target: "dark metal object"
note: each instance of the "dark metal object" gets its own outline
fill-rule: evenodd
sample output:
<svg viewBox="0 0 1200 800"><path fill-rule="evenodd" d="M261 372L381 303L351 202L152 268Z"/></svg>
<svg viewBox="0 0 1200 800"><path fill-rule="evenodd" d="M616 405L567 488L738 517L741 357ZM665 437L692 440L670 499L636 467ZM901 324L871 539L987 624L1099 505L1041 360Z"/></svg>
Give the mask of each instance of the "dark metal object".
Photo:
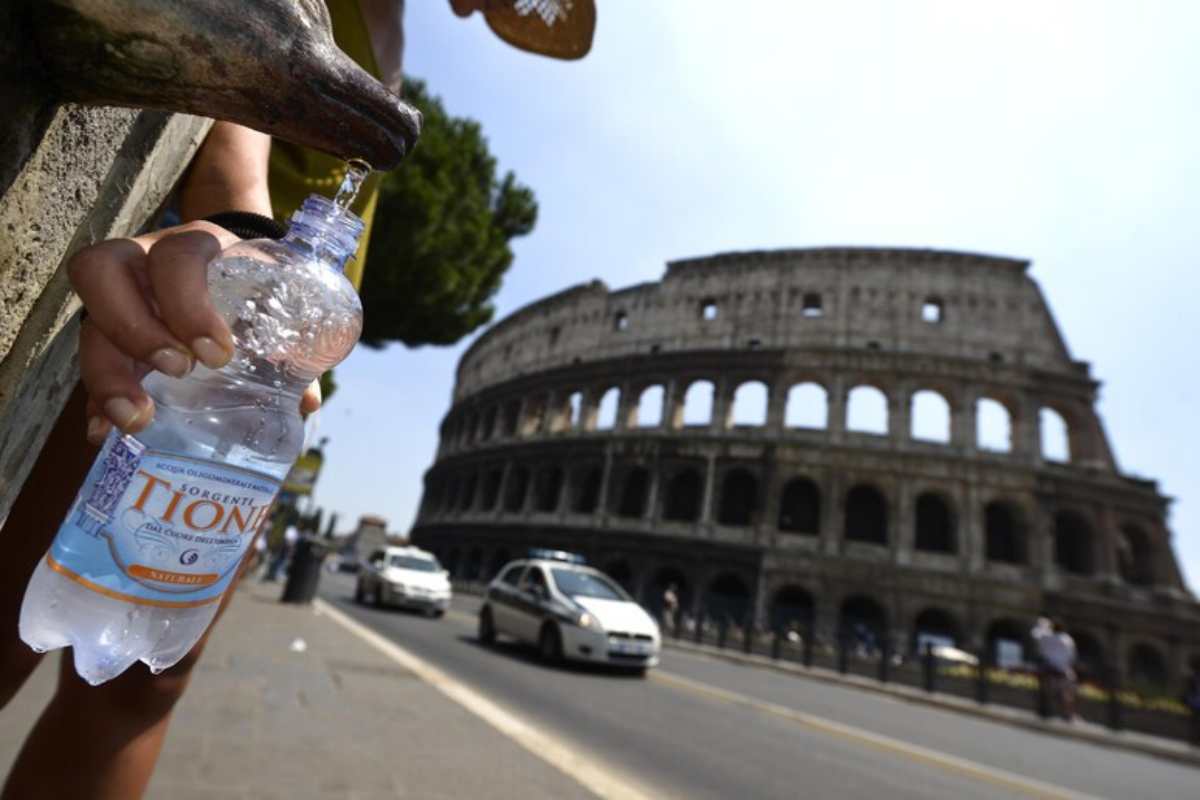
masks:
<svg viewBox="0 0 1200 800"><path fill-rule="evenodd" d="M702 643L703 637L703 628L705 617L704 611L701 611L698 615L695 623L694 640L696 644Z"/></svg>
<svg viewBox="0 0 1200 800"><path fill-rule="evenodd" d="M936 658L933 653L933 645L927 642L924 648L922 655L923 679L925 692L934 693L936 690Z"/></svg>
<svg viewBox="0 0 1200 800"><path fill-rule="evenodd" d="M810 620L808 624L806 634L802 646L802 657L803 665L807 668L812 668L815 633L815 623Z"/></svg>
<svg viewBox="0 0 1200 800"><path fill-rule="evenodd" d="M728 630L728 623L727 619L722 618L718 627L718 640L717 645L718 649L725 649Z"/></svg>
<svg viewBox="0 0 1200 800"><path fill-rule="evenodd" d="M127 106L197 114L231 121L345 158L362 158L378 169L392 169L412 147L419 133L420 115L362 69L334 45L328 13L322 0L185 0L169 3L158 0L39 0L28 3L44 76L59 99L94 105Z"/></svg>
<svg viewBox="0 0 1200 800"><path fill-rule="evenodd" d="M1106 684L1108 692L1107 725L1113 730L1120 730L1124 729L1123 712L1119 697L1121 689L1120 673L1116 664L1110 662L1106 668Z"/></svg>
<svg viewBox="0 0 1200 800"><path fill-rule="evenodd" d="M989 703L989 693L988 672L991 666L990 661L991 656L989 648L984 648L979 652L977 661L976 684L976 699L979 704L983 705Z"/></svg>
<svg viewBox="0 0 1200 800"><path fill-rule="evenodd" d="M848 665L847 662L848 658L849 640L850 638L846 631L839 633L837 651L837 667L840 674L846 674Z"/></svg>
<svg viewBox="0 0 1200 800"><path fill-rule="evenodd" d="M783 635L780 629L777 628L774 632L771 649L771 659L776 660L780 659L782 645Z"/></svg>
<svg viewBox="0 0 1200 800"><path fill-rule="evenodd" d="M314 539L305 537L297 541L289 567L287 580L280 602L306 604L315 598L319 584L324 558L328 551Z"/></svg>
<svg viewBox="0 0 1200 800"><path fill-rule="evenodd" d="M743 629L743 651L746 655L752 653L755 632L754 634L753 614L746 617Z"/></svg>
<svg viewBox="0 0 1200 800"><path fill-rule="evenodd" d="M882 683L887 683L889 679L889 672L891 656L891 652L890 635L885 633L882 637L878 667L878 680Z"/></svg>

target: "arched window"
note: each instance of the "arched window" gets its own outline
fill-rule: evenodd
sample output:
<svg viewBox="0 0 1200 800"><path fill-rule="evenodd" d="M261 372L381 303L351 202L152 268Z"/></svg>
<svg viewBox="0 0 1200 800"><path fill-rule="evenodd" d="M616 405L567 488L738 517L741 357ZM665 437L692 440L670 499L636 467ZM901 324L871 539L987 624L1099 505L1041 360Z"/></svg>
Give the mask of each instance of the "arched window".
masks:
<svg viewBox="0 0 1200 800"><path fill-rule="evenodd" d="M960 639L960 629L954 616L946 610L937 608L927 608L918 614L914 621L912 635L912 644L915 652L920 653L924 651L926 645L956 647Z"/></svg>
<svg viewBox="0 0 1200 800"><path fill-rule="evenodd" d="M880 390L872 386L863 385L854 388L849 392L846 427L848 431L884 435L888 434L888 404L886 395Z"/></svg>
<svg viewBox="0 0 1200 800"><path fill-rule="evenodd" d="M802 306L802 316L809 318L821 318L824 314L821 294L810 291L804 295Z"/></svg>
<svg viewBox="0 0 1200 800"><path fill-rule="evenodd" d="M573 473L572 486L572 499L571 510L576 513L594 513L599 505L603 477L603 471L601 467L594 465L588 465L576 469Z"/></svg>
<svg viewBox="0 0 1200 800"><path fill-rule="evenodd" d="M820 527L820 490L813 481L803 477L790 480L782 489L778 527L780 531L810 534L818 534Z"/></svg>
<svg viewBox="0 0 1200 800"><path fill-rule="evenodd" d="M915 393L912 398L911 439L941 443L949 443L951 439L950 403L939 393L931 390L922 390Z"/></svg>
<svg viewBox="0 0 1200 800"><path fill-rule="evenodd" d="M481 576L484 562L483 552L481 548L475 547L469 553L463 577L470 581L479 580Z"/></svg>
<svg viewBox="0 0 1200 800"><path fill-rule="evenodd" d="M1132 647L1129 652L1128 674L1132 688L1150 695L1159 694L1167 688L1168 678L1168 672L1166 662L1161 653L1151 645L1140 643Z"/></svg>
<svg viewBox="0 0 1200 800"><path fill-rule="evenodd" d="M1150 539L1137 525L1127 524L1121 527L1118 539L1118 566L1122 579L1129 584L1139 586L1150 586L1155 583L1154 552Z"/></svg>
<svg viewBox="0 0 1200 800"><path fill-rule="evenodd" d="M942 324L944 317L944 301L940 298L935 296L931 296L926 298L922 306L922 320L929 324Z"/></svg>
<svg viewBox="0 0 1200 800"><path fill-rule="evenodd" d="M614 331L621 332L626 331L629 327L629 317L625 311L617 311L614 316L613 323Z"/></svg>
<svg viewBox="0 0 1200 800"><path fill-rule="evenodd" d="M445 567L452 577L461 577L458 572L461 558L459 549L453 546L449 551L444 564Z"/></svg>
<svg viewBox="0 0 1200 800"><path fill-rule="evenodd" d="M725 573L716 577L709 585L704 596L704 609L706 618L716 624L724 623L730 625L740 626L747 620L750 609L750 593L744 581L739 577L731 573Z"/></svg>
<svg viewBox="0 0 1200 800"><path fill-rule="evenodd" d="M1081 680L1091 679L1096 680L1104 680L1106 662L1104 656L1104 648L1097 638L1085 631L1071 630L1070 634L1075 642L1077 650L1076 669Z"/></svg>
<svg viewBox="0 0 1200 800"><path fill-rule="evenodd" d="M748 470L737 468L728 471L725 476L722 485L718 522L723 525L738 526L750 525L757 507L758 481Z"/></svg>
<svg viewBox="0 0 1200 800"><path fill-rule="evenodd" d="M496 406L492 406L485 412L479 437L481 441L485 441L494 437L499 410Z"/></svg>
<svg viewBox="0 0 1200 800"><path fill-rule="evenodd" d="M915 544L916 550L953 554L956 550L956 542L955 527L951 512L945 500L935 493L923 493L917 497L915 511L916 517Z"/></svg>
<svg viewBox="0 0 1200 800"><path fill-rule="evenodd" d="M840 608L839 623L839 634L847 639L853 645L871 652L876 652L881 648L888 629L887 614L883 606L872 598L865 595L852 595L844 600Z"/></svg>
<svg viewBox="0 0 1200 800"><path fill-rule="evenodd" d="M701 320L709 321L717 319L719 312L719 308L714 298L708 298L701 302L700 313Z"/></svg>
<svg viewBox="0 0 1200 800"><path fill-rule="evenodd" d="M998 452L1012 452L1012 425L1011 416L1007 408L996 400L987 397L978 399L976 406L976 445L979 450Z"/></svg>
<svg viewBox="0 0 1200 800"><path fill-rule="evenodd" d="M1005 668L1024 667L1030 659L1026 658L1025 643L1028 636L1029 626L1026 621L1009 618L992 620L987 630L986 639L990 658L997 667Z"/></svg>
<svg viewBox="0 0 1200 800"><path fill-rule="evenodd" d="M530 477L530 471L526 466L516 465L510 469L508 484L506 488L504 510L508 512L521 512L524 508Z"/></svg>
<svg viewBox="0 0 1200 800"><path fill-rule="evenodd" d="M790 428L807 428L822 429L827 427L828 407L827 391L820 384L809 382L793 385L788 392L785 411L785 425Z"/></svg>
<svg viewBox="0 0 1200 800"><path fill-rule="evenodd" d="M743 382L738 386L733 398L733 404L730 415L731 425L736 426L753 426L757 427L765 425L767 420L768 388L766 384L760 381Z"/></svg>
<svg viewBox="0 0 1200 800"><path fill-rule="evenodd" d="M846 505L844 538L848 541L884 545L888 543L887 505L883 495L874 487L867 485L859 485L852 488L847 495Z"/></svg>
<svg viewBox="0 0 1200 800"><path fill-rule="evenodd" d="M1027 554L1026 539L1019 512L1010 504L1000 501L994 501L987 504L984 511L986 560L993 562L1021 565L1027 563Z"/></svg>
<svg viewBox="0 0 1200 800"><path fill-rule="evenodd" d="M1094 568L1093 541L1091 527L1081 515L1070 511L1063 511L1055 515L1055 564L1066 572L1079 575L1090 575Z"/></svg>
<svg viewBox="0 0 1200 800"><path fill-rule="evenodd" d="M581 428L583 396L582 392L576 391L569 396L567 408L567 427L572 430Z"/></svg>
<svg viewBox="0 0 1200 800"><path fill-rule="evenodd" d="M701 380L692 383L688 388L684 399L683 422L684 426L695 425L701 425L706 426L711 425L714 393L714 385L711 381Z"/></svg>
<svg viewBox="0 0 1200 800"><path fill-rule="evenodd" d="M498 503L500 487L502 479L502 470L495 468L489 470L486 474L484 479L480 509L486 511L494 511Z"/></svg>
<svg viewBox="0 0 1200 800"><path fill-rule="evenodd" d="M621 517L632 518L640 518L645 514L647 497L649 489L650 475L647 469L641 466L630 469L626 475L622 486L616 513Z"/></svg>
<svg viewBox="0 0 1200 800"><path fill-rule="evenodd" d="M653 428L662 425L662 414L664 402L664 389L662 385L653 385L644 389L640 395L637 413L637 426L641 428Z"/></svg>
<svg viewBox="0 0 1200 800"><path fill-rule="evenodd" d="M540 469L535 482L535 499L537 511L545 513L557 511L563 482L563 470L556 466Z"/></svg>
<svg viewBox="0 0 1200 800"><path fill-rule="evenodd" d="M459 497L459 506L460 510L465 511L472 509L475 502L478 476L475 472L468 474Z"/></svg>
<svg viewBox="0 0 1200 800"><path fill-rule="evenodd" d="M620 390L614 387L605 391L598 406L596 425L596 430L609 430L615 428L620 398Z"/></svg>
<svg viewBox="0 0 1200 800"><path fill-rule="evenodd" d="M519 400L514 400L505 404L503 411L503 435L507 437L512 437L517 434L520 417L521 405Z"/></svg>
<svg viewBox="0 0 1200 800"><path fill-rule="evenodd" d="M803 634L807 632L809 625L815 618L815 602L811 593L801 587L795 586L785 586L777 591L772 598L769 610L771 630L776 631L795 630Z"/></svg>
<svg viewBox="0 0 1200 800"><path fill-rule="evenodd" d="M667 484L663 515L664 519L670 521L693 522L699 519L703 494L703 483L700 473L695 469L687 468L674 475Z"/></svg>
<svg viewBox="0 0 1200 800"><path fill-rule="evenodd" d="M1049 408L1041 408L1040 413L1041 445L1041 452L1044 460L1058 462L1069 462L1071 458L1069 440L1069 432L1066 421L1057 411Z"/></svg>

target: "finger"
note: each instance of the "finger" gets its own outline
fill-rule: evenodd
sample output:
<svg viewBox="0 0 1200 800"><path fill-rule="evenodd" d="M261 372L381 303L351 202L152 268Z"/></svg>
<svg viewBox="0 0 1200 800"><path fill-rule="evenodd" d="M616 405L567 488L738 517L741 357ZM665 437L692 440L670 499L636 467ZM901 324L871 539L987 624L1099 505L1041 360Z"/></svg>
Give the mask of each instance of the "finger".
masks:
<svg viewBox="0 0 1200 800"><path fill-rule="evenodd" d="M306 389L301 398L300 410L302 415L306 416L319 410L322 404L322 395L319 381L313 381Z"/></svg>
<svg viewBox="0 0 1200 800"><path fill-rule="evenodd" d="M89 318L81 328L79 354L81 379L88 393L90 406L97 409L103 417L126 433L135 433L145 428L153 418L154 403L139 385L140 378L135 361L117 348Z"/></svg>
<svg viewBox="0 0 1200 800"><path fill-rule="evenodd" d="M107 436L112 427L111 423L103 414L100 408L89 396L85 405L85 414L87 422L86 440L93 445L100 445Z"/></svg>
<svg viewBox="0 0 1200 800"><path fill-rule="evenodd" d="M197 223L163 237L150 246L147 258L147 273L160 317L174 335L187 344L195 356L209 368L219 368L229 361L233 353L233 339L229 328L213 306L207 284L208 263L226 247L237 240L236 236L214 225Z"/></svg>
<svg viewBox="0 0 1200 800"><path fill-rule="evenodd" d="M135 240L123 239L107 241L84 249L74 256L68 264L68 272L72 284L88 311L88 322L125 356L142 361L171 376L182 377L192 369L192 357L186 346L168 330L151 308L137 279L136 272L144 265L146 257L145 245Z"/></svg>

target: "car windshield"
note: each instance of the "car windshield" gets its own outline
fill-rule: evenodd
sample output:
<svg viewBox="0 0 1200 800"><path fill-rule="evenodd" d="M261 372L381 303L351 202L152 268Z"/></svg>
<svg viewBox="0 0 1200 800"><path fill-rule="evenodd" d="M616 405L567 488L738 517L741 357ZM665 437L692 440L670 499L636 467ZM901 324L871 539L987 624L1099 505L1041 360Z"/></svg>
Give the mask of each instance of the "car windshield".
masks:
<svg viewBox="0 0 1200 800"><path fill-rule="evenodd" d="M613 600L627 600L628 598L622 590L607 578L597 573L560 568L551 568L551 572L555 584L563 594L573 597L589 597Z"/></svg>
<svg viewBox="0 0 1200 800"><path fill-rule="evenodd" d="M390 559L390 566L399 568L425 572L439 572L440 566L435 560L410 556L394 555Z"/></svg>

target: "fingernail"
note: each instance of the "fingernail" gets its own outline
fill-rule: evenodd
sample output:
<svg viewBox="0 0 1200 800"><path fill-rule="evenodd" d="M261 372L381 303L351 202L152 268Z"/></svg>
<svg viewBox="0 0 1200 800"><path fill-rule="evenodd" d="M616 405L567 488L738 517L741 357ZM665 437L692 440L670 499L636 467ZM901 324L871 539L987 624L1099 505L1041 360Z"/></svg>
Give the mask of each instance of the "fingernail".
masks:
<svg viewBox="0 0 1200 800"><path fill-rule="evenodd" d="M188 355L174 348L164 348L155 352L150 356L149 361L157 370L172 377L181 378L188 374L192 367L192 360Z"/></svg>
<svg viewBox="0 0 1200 800"><path fill-rule="evenodd" d="M87 423L87 429L86 436L89 441L96 442L104 437L107 433L107 421L101 417L90 417Z"/></svg>
<svg viewBox="0 0 1200 800"><path fill-rule="evenodd" d="M231 354L218 344L214 339L207 337L200 337L192 342L192 349L202 364L211 369L216 369L222 367L230 360Z"/></svg>
<svg viewBox="0 0 1200 800"><path fill-rule="evenodd" d="M109 399L104 405L105 414L121 429L128 429L136 422L143 412L131 401L123 397L115 397Z"/></svg>

